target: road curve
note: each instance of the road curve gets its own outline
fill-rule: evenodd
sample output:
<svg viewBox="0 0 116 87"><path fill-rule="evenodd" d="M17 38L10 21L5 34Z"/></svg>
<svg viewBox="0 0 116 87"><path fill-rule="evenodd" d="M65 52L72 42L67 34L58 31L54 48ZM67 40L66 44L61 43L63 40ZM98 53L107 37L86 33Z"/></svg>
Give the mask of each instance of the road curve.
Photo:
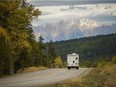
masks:
<svg viewBox="0 0 116 87"><path fill-rule="evenodd" d="M21 74L16 75L5 78L1 78L0 81L0 87L24 87L35 86L48 84L53 83L64 80L72 78L77 76L80 77L84 76L85 75L93 69L87 68L79 68L78 70L74 69L69 70L65 68L61 68L63 69L51 69L40 71L33 72Z"/></svg>

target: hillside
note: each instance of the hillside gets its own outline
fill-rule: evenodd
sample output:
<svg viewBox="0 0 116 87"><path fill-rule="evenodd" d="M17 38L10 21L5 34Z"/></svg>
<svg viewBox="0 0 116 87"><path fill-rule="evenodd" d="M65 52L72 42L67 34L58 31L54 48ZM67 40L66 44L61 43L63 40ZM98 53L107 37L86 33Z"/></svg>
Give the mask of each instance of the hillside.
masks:
<svg viewBox="0 0 116 87"><path fill-rule="evenodd" d="M77 39L75 39L63 41L54 42L54 43L56 47L57 55L60 56L61 56L61 57L65 62L66 60L66 58L67 54L74 53L79 53L80 59L80 63L82 63L84 59L84 61L85 61L89 60L94 61L98 59L99 59L103 58L102 59L107 61L110 60L111 57L115 55L116 55L116 34L112 34L108 35L102 35L90 37L83 38Z"/></svg>

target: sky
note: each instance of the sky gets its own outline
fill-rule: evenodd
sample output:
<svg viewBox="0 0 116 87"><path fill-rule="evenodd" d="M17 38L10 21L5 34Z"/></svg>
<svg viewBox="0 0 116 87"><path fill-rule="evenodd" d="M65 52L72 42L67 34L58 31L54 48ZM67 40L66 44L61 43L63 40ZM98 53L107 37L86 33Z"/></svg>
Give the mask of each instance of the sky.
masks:
<svg viewBox="0 0 116 87"><path fill-rule="evenodd" d="M110 0L102 0L107 2L104 2L96 0L86 0L78 2L80 0L73 0L75 1L69 0L68 0L69 2L64 1L54 0L50 2L48 0L44 0L46 2L41 2L42 0L29 0L27 1L31 3L36 6L34 7L38 9L43 12L42 13L37 19L32 22L32 24L34 27L34 32L36 36L36 37L43 36L46 40L46 42L51 40L55 41L60 40L65 40L74 38L78 38L82 36L87 37L85 36L90 36L98 34L103 34L99 32L99 33L94 32L91 33L92 30L98 28L98 26L100 31L102 25L106 25L108 29L110 24L111 28L112 26L112 31L110 28L110 33L114 32L115 33L114 27L116 28L113 24L116 24L116 0L113 0L113 2ZM78 30L79 35L77 35L73 36L68 35L69 33L72 35L74 33L73 31L77 32ZM86 31L84 30L90 31L87 33L82 33ZM58 28L62 28L61 29L59 32ZM102 32L109 32L109 30L105 31ZM88 27L86 28L88 29L83 28L82 27ZM55 2L55 1L59 1L60 2ZM59 37L62 36L63 36L63 38ZM65 25L62 25L63 23ZM80 26L81 26L81 28L79 27ZM60 24L61 22L62 24ZM102 28L104 28L103 26ZM71 33L72 31L73 33ZM80 33L81 31L81 35ZM65 26L66 25L68 26ZM65 33L62 33L63 32Z"/></svg>
<svg viewBox="0 0 116 87"><path fill-rule="evenodd" d="M57 21L73 18L79 19L84 18L90 18L94 20L95 20L100 23L100 22L103 23L109 23L116 22L116 4L95 4L97 5L90 4L86 4L88 5L83 5L67 6L51 6L35 7L41 10L42 11L42 15L39 17L40 21L38 22L43 21L47 22L52 21Z"/></svg>
<svg viewBox="0 0 116 87"><path fill-rule="evenodd" d="M67 1L67 4L65 2L57 0L53 0L55 1L59 1L59 3L50 2L50 4L49 6L49 2L44 2L44 5L42 2L38 2L40 1L44 1L42 0L35 1L37 0L27 0L30 1L34 1L30 3L34 3L36 8L38 8L41 12L42 10L42 15L38 17L40 18L37 18L40 20L38 21L33 22L34 26L36 24L38 24L38 22L42 22L45 23L43 22L55 21L59 21L63 19L64 20L70 18L77 18L75 19L79 18L78 19L84 18L88 18L98 21L96 22L109 23L116 22L116 3L101 3L93 4L92 2L92 5L90 1L89 5L87 2L87 4L83 4L79 5L81 4L75 5L71 5L74 3L70 0L72 2L68 3ZM33 2L36 1L36 4ZM63 5L63 3L66 4L66 5ZM47 1L49 0L44 0L46 1ZM43 4L43 6L40 5ZM93 1L95 0L91 0ZM107 0L103 0L105 1Z"/></svg>

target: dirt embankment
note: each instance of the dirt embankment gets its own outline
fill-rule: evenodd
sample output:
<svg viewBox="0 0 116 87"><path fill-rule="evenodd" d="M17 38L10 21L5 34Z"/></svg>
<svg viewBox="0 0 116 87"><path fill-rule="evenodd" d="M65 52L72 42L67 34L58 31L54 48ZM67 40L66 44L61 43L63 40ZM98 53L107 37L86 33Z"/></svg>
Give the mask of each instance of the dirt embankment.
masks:
<svg viewBox="0 0 116 87"><path fill-rule="evenodd" d="M48 67L40 66L38 67L32 67L24 68L24 70L22 69L20 69L16 72L19 73L23 73L36 71L41 70L46 70L47 68Z"/></svg>

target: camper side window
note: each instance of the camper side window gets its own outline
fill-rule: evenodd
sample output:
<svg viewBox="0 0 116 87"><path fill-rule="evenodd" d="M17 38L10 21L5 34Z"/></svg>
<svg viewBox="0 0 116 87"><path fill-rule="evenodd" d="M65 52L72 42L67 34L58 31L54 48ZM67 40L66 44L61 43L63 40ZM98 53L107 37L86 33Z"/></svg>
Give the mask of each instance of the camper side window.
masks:
<svg viewBox="0 0 116 87"><path fill-rule="evenodd" d="M76 59L77 60L78 60L77 56Z"/></svg>
<svg viewBox="0 0 116 87"><path fill-rule="evenodd" d="M74 64L74 61L73 62Z"/></svg>

